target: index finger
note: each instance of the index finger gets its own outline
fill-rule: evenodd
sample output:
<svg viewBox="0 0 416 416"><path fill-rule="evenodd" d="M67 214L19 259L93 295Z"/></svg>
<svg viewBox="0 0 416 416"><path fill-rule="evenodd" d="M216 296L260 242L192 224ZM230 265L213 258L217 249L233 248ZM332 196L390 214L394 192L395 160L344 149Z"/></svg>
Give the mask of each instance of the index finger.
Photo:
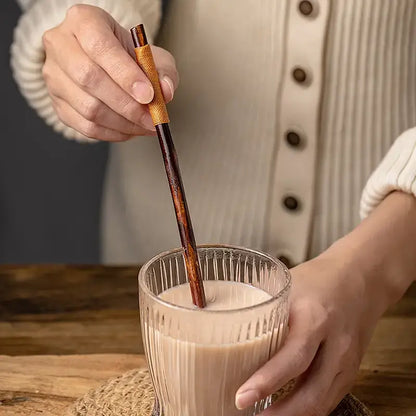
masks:
<svg viewBox="0 0 416 416"><path fill-rule="evenodd" d="M98 65L126 92L142 104L148 104L153 98L154 92L151 83L132 57L122 45L120 41L115 35L111 27L107 25L95 24L92 22L87 26L80 25L78 40L82 48L93 61Z"/></svg>
<svg viewBox="0 0 416 416"><path fill-rule="evenodd" d="M306 319L301 312L293 311L290 319L291 321L289 333L284 343L278 352L262 367L253 374L238 390L236 396L236 408L243 409L252 405L257 401L275 392L282 387L292 379L297 377L307 370L315 356L317 352L323 337L323 329L315 327L314 323L310 321L309 316Z"/></svg>

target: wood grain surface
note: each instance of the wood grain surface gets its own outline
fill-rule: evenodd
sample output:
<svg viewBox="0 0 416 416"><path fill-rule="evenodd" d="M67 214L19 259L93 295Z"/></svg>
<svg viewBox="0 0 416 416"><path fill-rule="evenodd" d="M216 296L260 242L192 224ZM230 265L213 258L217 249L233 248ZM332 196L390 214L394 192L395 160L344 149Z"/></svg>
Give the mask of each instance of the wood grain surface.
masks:
<svg viewBox="0 0 416 416"><path fill-rule="evenodd" d="M0 354L9 356L0 358L0 415L58 415L63 406L78 396L80 392L95 386L110 377L136 367L142 362L142 357L134 355L143 352L139 323L137 292L137 279L138 267L129 268L44 266L0 266ZM403 299L380 320L367 353L364 358L353 393L376 412L377 416L416 416L416 285L413 285ZM45 354L59 355L78 354L95 354L88 356L44 357ZM30 410L23 414L20 409L32 409L26 406L39 406L40 411ZM37 357L12 357L19 355L41 355ZM71 380L77 380L77 387L71 388ZM47 406L53 406L46 414Z"/></svg>
<svg viewBox="0 0 416 416"><path fill-rule="evenodd" d="M67 407L78 398L83 396L87 391L103 383L108 379L121 374L132 369L145 366L144 357L139 355L130 355L112 354L98 355L40 356L30 356L14 357L0 356L0 416L30 416L34 415L51 416L63 416Z"/></svg>
<svg viewBox="0 0 416 416"><path fill-rule="evenodd" d="M0 266L0 354L15 355L52 354L119 353L143 353L140 330L137 289L137 276L139 268L111 268L96 266L87 267L43 266L28 266L24 267Z"/></svg>

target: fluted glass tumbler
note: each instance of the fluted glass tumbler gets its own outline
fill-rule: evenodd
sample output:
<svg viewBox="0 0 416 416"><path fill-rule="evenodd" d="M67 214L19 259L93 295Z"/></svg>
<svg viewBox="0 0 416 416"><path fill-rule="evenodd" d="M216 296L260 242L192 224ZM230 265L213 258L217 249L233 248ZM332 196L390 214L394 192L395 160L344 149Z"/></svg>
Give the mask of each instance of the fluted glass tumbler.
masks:
<svg viewBox="0 0 416 416"><path fill-rule="evenodd" d="M238 389L249 377L275 354L286 334L288 319L288 298L290 286L290 274L285 265L267 254L248 249L228 246L200 246L198 252L207 300L207 308L199 309L193 306L183 256L181 249L163 253L153 258L142 267L139 274L139 292L141 323L145 351L156 395L155 413L164 416L254 416L271 404L271 397L263 399L249 409L238 410L235 405L235 395Z"/></svg>

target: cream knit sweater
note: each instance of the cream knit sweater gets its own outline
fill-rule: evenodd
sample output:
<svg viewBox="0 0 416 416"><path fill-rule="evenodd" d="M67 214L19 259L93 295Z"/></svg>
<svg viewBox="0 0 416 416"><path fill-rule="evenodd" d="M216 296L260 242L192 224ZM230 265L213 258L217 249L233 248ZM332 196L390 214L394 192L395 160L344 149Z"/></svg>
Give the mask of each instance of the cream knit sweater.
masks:
<svg viewBox="0 0 416 416"><path fill-rule="evenodd" d="M236 244L263 249L297 263L320 252L351 229L374 209L387 194L396 189L416 195L416 103L416 0L311 0L312 12L306 15L299 10L299 0L172 0L157 42L174 53L181 77L181 85L170 108L173 130L198 242ZM157 140L140 137L125 144L112 145L103 206L103 252L106 263L140 262L162 250L180 245ZM25 11L16 29L12 52L12 67L21 91L28 101L48 123L67 137L82 138L59 122L51 106L41 74L43 55L41 37L43 31L59 23L70 4L89 3L105 8L126 28L143 21L149 32L155 34L159 26L160 4L158 0L20 0Z"/></svg>

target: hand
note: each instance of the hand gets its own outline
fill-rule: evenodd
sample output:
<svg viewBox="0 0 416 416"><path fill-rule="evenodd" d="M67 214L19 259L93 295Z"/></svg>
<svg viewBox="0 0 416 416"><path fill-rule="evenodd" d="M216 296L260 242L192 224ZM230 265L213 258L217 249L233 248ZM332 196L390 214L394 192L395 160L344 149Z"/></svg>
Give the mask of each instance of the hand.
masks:
<svg viewBox="0 0 416 416"><path fill-rule="evenodd" d="M56 112L62 122L88 137L108 141L122 141L138 135L154 135L154 127L146 105L152 100L154 92L150 82L134 60L134 52L130 34L117 23L110 15L100 8L87 5L77 5L70 8L63 22L58 26L46 32L43 37L46 58L43 68L43 75ZM178 77L173 56L164 49L152 46L152 50L161 81L161 86L166 102L171 101L178 82Z"/></svg>
<svg viewBox="0 0 416 416"><path fill-rule="evenodd" d="M297 382L292 393L263 412L263 416L326 416L339 402L352 385L361 360L377 321L387 308L401 298L416 276L415 248L416 222L416 198L412 195L396 191L388 195L372 213L349 234L339 240L320 256L291 270L293 281L290 303L289 332L285 343L275 356L253 375L237 392L236 405L241 408L248 407L258 400L276 391L292 379L296 378Z"/></svg>
<svg viewBox="0 0 416 416"><path fill-rule="evenodd" d="M291 270L293 282L290 303L289 332L285 343L275 356L253 375L239 390L236 397L236 403L239 408L246 408L258 400L277 391L292 379L297 378L295 388L289 396L279 401L261 414L265 416L326 416L334 409L353 384L361 360L381 311L376 305L377 299L373 299L360 273L352 269L349 264L343 262L346 253L330 251Z"/></svg>

